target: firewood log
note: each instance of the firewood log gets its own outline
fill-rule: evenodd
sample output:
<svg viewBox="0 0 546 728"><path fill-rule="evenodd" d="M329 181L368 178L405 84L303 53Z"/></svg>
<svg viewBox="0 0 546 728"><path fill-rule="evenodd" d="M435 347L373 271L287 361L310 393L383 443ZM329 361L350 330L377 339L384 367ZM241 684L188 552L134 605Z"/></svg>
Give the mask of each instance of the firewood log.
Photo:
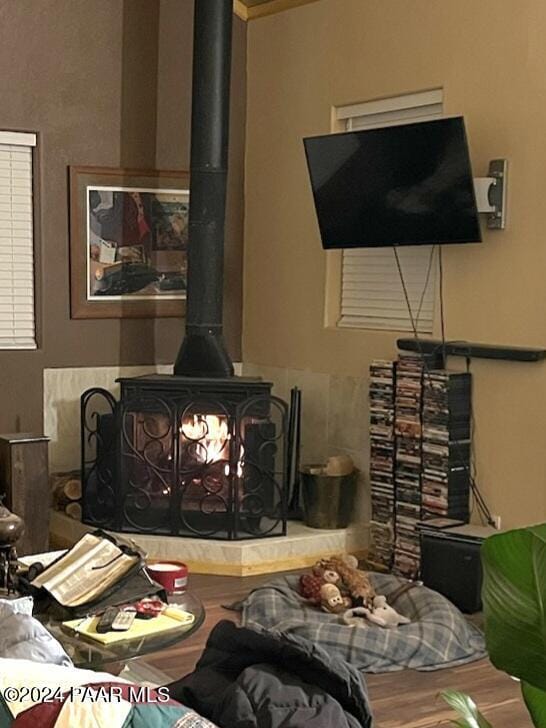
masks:
<svg viewBox="0 0 546 728"><path fill-rule="evenodd" d="M64 488L64 495L71 500L77 500L81 499L82 495L82 485L80 479L72 478L65 483Z"/></svg>
<svg viewBox="0 0 546 728"><path fill-rule="evenodd" d="M66 515L76 520L81 521L82 517L82 508L80 502L72 501L66 505L65 510Z"/></svg>
<svg viewBox="0 0 546 728"><path fill-rule="evenodd" d="M52 505L57 510L63 510L66 505L71 502L80 500L82 495L82 490L81 481L74 477L62 479L58 478L52 489Z"/></svg>

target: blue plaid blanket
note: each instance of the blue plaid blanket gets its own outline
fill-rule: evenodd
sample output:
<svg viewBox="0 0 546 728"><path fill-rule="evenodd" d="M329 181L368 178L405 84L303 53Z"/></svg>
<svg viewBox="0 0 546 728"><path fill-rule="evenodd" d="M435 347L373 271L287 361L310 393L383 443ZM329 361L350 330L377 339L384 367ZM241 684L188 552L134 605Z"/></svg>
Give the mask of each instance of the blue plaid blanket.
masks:
<svg viewBox="0 0 546 728"><path fill-rule="evenodd" d="M297 593L298 576L280 578L251 592L242 605L242 625L253 629L297 635L319 645L331 654L343 659L363 672L377 673L401 670L407 668L426 671L452 667L483 658L486 654L484 638L479 629L469 622L455 606L439 593L417 584L404 591L399 591L403 581L392 575L371 574L372 583L378 594L383 594L397 611L411 620L410 624L387 630L374 625L351 627L342 623L339 616L328 614L309 604Z"/></svg>

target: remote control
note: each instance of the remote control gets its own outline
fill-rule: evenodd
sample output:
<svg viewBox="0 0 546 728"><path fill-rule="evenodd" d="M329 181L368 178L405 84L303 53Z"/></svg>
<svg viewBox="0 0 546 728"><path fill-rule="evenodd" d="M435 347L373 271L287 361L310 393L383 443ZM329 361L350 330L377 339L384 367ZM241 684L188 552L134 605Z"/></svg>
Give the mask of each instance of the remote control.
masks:
<svg viewBox="0 0 546 728"><path fill-rule="evenodd" d="M98 622L96 626L96 632L100 634L106 633L112 629L112 625L115 619L118 615L120 610L116 607L108 607L103 613L100 617Z"/></svg>
<svg viewBox="0 0 546 728"><path fill-rule="evenodd" d="M136 616L136 611L125 611L121 610L115 618L112 624L112 631L125 631L129 630Z"/></svg>

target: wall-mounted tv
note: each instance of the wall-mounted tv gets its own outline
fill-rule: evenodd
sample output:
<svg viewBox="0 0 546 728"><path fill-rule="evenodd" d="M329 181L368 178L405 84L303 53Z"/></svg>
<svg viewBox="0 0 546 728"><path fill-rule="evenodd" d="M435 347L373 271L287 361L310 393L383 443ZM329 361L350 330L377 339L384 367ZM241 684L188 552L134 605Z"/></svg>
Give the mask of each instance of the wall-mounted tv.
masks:
<svg viewBox="0 0 546 728"><path fill-rule="evenodd" d="M461 116L424 122L306 138L304 143L323 248L348 248L480 242L481 236L464 121Z"/></svg>

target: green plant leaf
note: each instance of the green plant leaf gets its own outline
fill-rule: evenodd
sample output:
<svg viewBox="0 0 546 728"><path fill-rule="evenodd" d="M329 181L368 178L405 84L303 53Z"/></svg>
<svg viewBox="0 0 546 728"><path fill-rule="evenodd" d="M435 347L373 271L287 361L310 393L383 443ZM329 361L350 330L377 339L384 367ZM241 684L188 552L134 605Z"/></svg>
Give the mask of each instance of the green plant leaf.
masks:
<svg viewBox="0 0 546 728"><path fill-rule="evenodd" d="M527 683L523 682L521 685L522 692L525 703L532 717L533 723L536 728L546 728L546 692L543 691Z"/></svg>
<svg viewBox="0 0 546 728"><path fill-rule="evenodd" d="M447 690L440 693L441 697L461 716L463 720L451 722L459 728L492 728L491 724L485 719L478 709L471 697L461 692L451 690Z"/></svg>
<svg viewBox="0 0 546 728"><path fill-rule="evenodd" d="M487 539L482 548L482 559L484 567L484 583L482 592L484 607L486 641L491 660L496 667L540 690L546 690L546 524L515 530L495 535Z"/></svg>

